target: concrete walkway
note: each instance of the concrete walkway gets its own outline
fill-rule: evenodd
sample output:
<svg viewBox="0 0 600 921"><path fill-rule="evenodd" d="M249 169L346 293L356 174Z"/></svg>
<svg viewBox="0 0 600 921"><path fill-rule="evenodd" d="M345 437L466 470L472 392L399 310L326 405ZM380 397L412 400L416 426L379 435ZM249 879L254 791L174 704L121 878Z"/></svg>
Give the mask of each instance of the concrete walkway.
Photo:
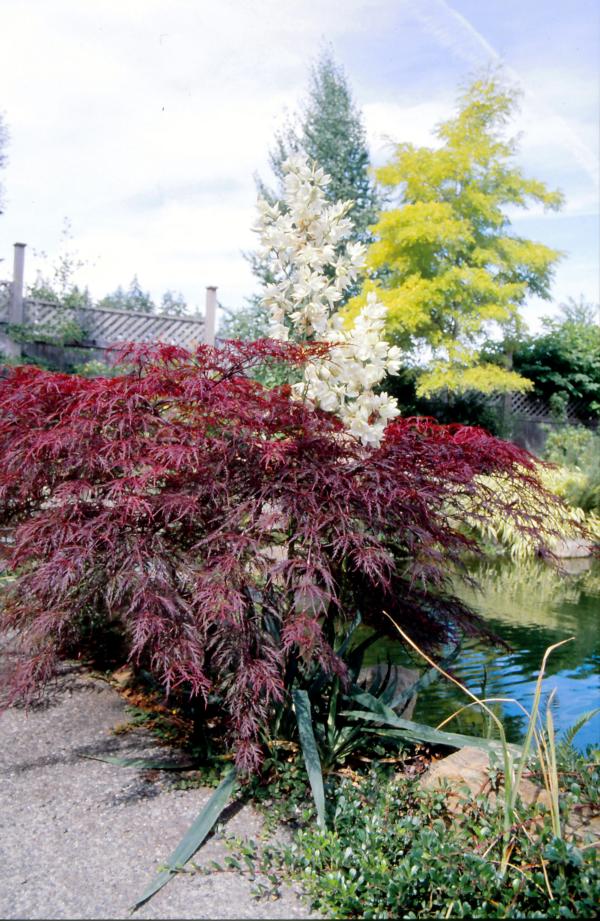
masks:
<svg viewBox="0 0 600 921"><path fill-rule="evenodd" d="M168 758L171 754L143 731L114 735L113 727L128 720L123 699L107 684L78 673L63 678L42 707L28 711L13 709L0 716L0 919L118 919L128 917L132 903L140 896L158 866L163 864L212 792L206 789L179 791L172 789L172 772L143 772L88 759L82 755ZM278 901L256 901L251 897L252 881L232 871L209 874L180 874L132 917L147 919L309 918L309 910L289 888ZM258 814L246 805L227 824L227 833L256 838L262 825ZM218 834L197 853L195 862L207 866L212 859L221 863L228 852Z"/></svg>

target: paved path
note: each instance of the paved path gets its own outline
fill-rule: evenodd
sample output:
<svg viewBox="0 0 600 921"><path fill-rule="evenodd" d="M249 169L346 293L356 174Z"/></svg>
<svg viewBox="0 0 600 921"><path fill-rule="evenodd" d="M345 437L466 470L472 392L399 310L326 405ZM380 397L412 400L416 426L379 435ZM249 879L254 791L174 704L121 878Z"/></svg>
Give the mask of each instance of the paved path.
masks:
<svg viewBox="0 0 600 921"><path fill-rule="evenodd" d="M116 724L126 722L125 703L106 683L77 675L62 679L43 707L28 711L13 709L0 716L0 919L117 919L129 917L129 908L144 889L156 868L163 864L212 792L205 789L179 791L171 789L166 772L144 773L81 757L86 755L146 756L165 758L166 752L144 731L117 735L111 731ZM287 890L279 901L254 901L251 896L252 882L237 873L219 873L179 875L133 916L146 919L309 918L309 913L294 891ZM255 837L260 829L260 816L246 806L227 823L227 833ZM211 859L222 861L227 852L218 834L201 848L195 861L208 864Z"/></svg>

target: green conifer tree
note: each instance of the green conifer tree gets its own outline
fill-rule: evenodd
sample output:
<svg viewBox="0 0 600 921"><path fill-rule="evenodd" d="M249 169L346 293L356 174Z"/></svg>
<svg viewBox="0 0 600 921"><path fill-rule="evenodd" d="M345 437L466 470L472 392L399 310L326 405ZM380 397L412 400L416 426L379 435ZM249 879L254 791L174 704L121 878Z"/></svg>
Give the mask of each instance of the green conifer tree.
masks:
<svg viewBox="0 0 600 921"><path fill-rule="evenodd" d="M369 154L361 114L354 101L345 73L335 61L331 52L327 50L323 52L311 69L308 95L299 113L276 134L274 145L269 155L269 162L276 181L275 187L271 187L258 176L256 181L259 193L273 203L282 198L283 164L291 154L300 153L313 160L330 176L331 182L326 192L330 201L350 200L355 203L350 213L355 229L352 239L365 242L371 239L368 228L377 218L379 201L374 180L371 176ZM241 334L253 338L267 334L267 315L260 305L260 296L253 296L246 308L227 315L221 325L219 333L224 339ZM262 284L273 282L269 267L253 252L245 254L252 267L253 273Z"/></svg>
<svg viewBox="0 0 600 921"><path fill-rule="evenodd" d="M327 50L323 52L311 69L308 96L299 114L278 133L269 159L272 170L278 181L277 189L271 190L258 179L259 190L272 200L281 199L284 161L292 154L301 153L318 164L329 175L331 181L326 194L330 201L351 200L354 204L351 215L355 229L353 240L371 240L368 229L377 219L379 200L374 181L370 174L370 159L361 114L355 103L344 71L335 61L331 52Z"/></svg>
<svg viewBox="0 0 600 921"><path fill-rule="evenodd" d="M116 310L128 311L151 314L157 312L156 307L151 297L150 293L143 290L136 274L133 278L126 292L121 285L112 293L107 295L98 302L98 307Z"/></svg>

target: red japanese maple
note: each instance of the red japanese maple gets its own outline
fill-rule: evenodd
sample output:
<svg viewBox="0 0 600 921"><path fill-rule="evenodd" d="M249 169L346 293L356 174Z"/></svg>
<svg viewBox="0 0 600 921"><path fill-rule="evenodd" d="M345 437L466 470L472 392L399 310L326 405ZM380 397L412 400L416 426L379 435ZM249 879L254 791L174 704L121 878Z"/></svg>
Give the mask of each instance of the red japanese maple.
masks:
<svg viewBox="0 0 600 921"><path fill-rule="evenodd" d="M465 607L445 592L450 564L475 545L457 529L461 495L483 489L475 483L476 474L509 475L539 487L530 455L475 428L437 425L429 419L404 419L390 424L380 449L366 449L343 432L337 419L291 398L289 388L266 389L248 375L255 364L266 359L302 363L316 350L266 340L252 344L231 342L217 350L202 345L192 354L175 346L129 347L119 356L131 369L118 377L89 380L20 366L0 381L0 523L17 526L11 565L17 576L6 598L0 625L17 631L24 655L11 679L10 699L27 698L53 674L64 650L76 648L90 619L119 622L133 661L144 663L165 687L205 697L214 692L228 718L240 767L250 767L261 758L257 740L274 703L284 695L284 667L290 656L322 663L327 669L344 670L324 637L326 619L353 617L357 608L376 629L387 630L383 609L422 641L436 642L454 629L476 629L477 623ZM495 490L488 489L489 512L512 513ZM534 518L522 527L534 534L540 522Z"/></svg>

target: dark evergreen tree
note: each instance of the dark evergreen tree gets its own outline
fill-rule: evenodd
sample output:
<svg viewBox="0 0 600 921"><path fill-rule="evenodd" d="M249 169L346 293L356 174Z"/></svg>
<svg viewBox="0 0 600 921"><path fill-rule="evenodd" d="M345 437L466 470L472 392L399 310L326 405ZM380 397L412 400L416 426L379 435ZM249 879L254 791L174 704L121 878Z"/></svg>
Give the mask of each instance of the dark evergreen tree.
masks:
<svg viewBox="0 0 600 921"><path fill-rule="evenodd" d="M185 316L190 314L187 303L182 293L168 289L162 296L160 308L160 313L175 316Z"/></svg>
<svg viewBox="0 0 600 921"><path fill-rule="evenodd" d="M290 119L276 135L274 145L269 154L269 162L276 181L275 187L271 187L260 178L256 178L258 192L272 203L282 198L283 165L290 155L301 153L317 163L332 178L326 194L331 201L350 200L355 204L350 214L355 227L354 240L370 241L369 226L377 220L379 202L375 184L369 172L370 160L361 114L355 103L344 71L335 61L331 52L327 49L312 66L307 99L295 117ZM256 295L248 300L248 306L227 317L220 327L220 335L224 338L240 335L244 338L256 338L267 335L267 316L260 304L260 297ZM273 282L269 268L254 251L245 254L252 267L253 273L262 284Z"/></svg>
<svg viewBox="0 0 600 921"><path fill-rule="evenodd" d="M293 153L302 153L315 162L332 178L326 195L331 201L350 200L355 202L351 214L356 229L354 239L368 241L370 237L368 229L377 219L379 202L375 184L369 173L370 160L361 114L354 102L344 71L335 61L330 51L325 51L311 70L308 97L295 121L289 121L277 135L269 159L272 170L278 181L277 189L271 191L259 178L257 187L272 200L280 199L284 162Z"/></svg>
<svg viewBox="0 0 600 921"><path fill-rule="evenodd" d="M99 307L117 310L130 311L149 314L156 313L156 306L152 300L150 293L143 291L136 274L134 276L127 291L120 286L111 294L105 296L98 304Z"/></svg>

